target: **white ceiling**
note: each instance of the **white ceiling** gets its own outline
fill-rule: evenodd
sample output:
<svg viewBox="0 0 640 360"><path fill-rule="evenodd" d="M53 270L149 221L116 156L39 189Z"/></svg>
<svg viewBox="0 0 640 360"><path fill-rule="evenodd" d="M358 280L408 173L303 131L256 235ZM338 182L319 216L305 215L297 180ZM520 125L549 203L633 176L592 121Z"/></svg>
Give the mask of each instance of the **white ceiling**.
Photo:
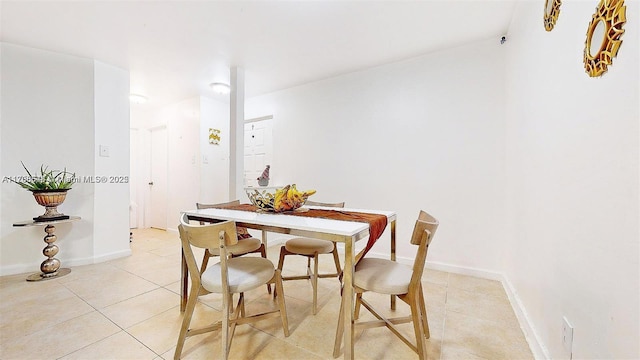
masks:
<svg viewBox="0 0 640 360"><path fill-rule="evenodd" d="M415 56L477 40L495 37L496 41L507 32L515 1L476 0L466 1L449 0L442 1L398 2L341 1L323 2L302 1L292 2L135 1L77 2L47 1L1 1L1 41L95 59L129 70L131 77L131 92L148 95L150 107L200 95L215 97L208 84L215 81L228 82L230 65L245 68L246 93L249 97Z"/></svg>

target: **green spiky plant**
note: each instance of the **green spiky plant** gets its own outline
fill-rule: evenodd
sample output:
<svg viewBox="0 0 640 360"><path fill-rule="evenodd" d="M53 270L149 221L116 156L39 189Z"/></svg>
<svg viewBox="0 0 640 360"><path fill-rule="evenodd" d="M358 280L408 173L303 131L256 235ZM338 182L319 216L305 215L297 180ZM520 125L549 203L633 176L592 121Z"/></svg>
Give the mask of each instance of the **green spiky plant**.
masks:
<svg viewBox="0 0 640 360"><path fill-rule="evenodd" d="M24 181L12 180L14 182L24 188L31 191L64 190L69 190L75 181L76 178L75 173L70 173L65 169L61 171L59 170L49 170L48 166L41 165L40 170L40 174L33 175L28 169L22 161L20 161L28 176Z"/></svg>

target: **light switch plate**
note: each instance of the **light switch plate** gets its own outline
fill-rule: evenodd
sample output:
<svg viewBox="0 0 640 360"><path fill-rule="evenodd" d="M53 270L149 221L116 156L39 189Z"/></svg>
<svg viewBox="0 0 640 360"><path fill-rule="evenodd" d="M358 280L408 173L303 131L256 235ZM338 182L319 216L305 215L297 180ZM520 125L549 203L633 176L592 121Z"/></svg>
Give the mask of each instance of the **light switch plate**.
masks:
<svg viewBox="0 0 640 360"><path fill-rule="evenodd" d="M109 157L109 147L105 145L100 145L99 148L99 155L102 157Z"/></svg>

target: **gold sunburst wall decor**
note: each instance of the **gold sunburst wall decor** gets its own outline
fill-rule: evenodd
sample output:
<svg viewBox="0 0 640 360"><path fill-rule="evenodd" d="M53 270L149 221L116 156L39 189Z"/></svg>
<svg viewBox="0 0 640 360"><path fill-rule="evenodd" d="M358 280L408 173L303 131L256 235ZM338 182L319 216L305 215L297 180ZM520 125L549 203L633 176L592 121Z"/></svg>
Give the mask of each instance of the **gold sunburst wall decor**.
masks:
<svg viewBox="0 0 640 360"><path fill-rule="evenodd" d="M560 7L562 3L561 0L546 0L545 4L544 15L544 25L546 31L551 31L554 27L557 21L560 11Z"/></svg>
<svg viewBox="0 0 640 360"><path fill-rule="evenodd" d="M586 73L592 77L597 77L607 72L608 66L612 64L613 58L617 56L618 50L622 43L621 37L625 31L623 27L626 22L626 6L624 6L624 0L601 0L595 12L589 25L587 31L584 52L584 64Z"/></svg>

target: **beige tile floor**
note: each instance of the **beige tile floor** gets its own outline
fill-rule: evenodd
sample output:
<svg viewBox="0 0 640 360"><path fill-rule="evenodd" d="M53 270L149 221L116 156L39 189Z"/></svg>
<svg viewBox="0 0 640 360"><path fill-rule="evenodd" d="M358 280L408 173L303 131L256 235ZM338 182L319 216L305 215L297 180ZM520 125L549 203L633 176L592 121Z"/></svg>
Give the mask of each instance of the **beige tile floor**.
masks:
<svg viewBox="0 0 640 360"><path fill-rule="evenodd" d="M150 229L141 229L134 232L132 256L100 264L74 267L69 275L56 279L38 282L25 282L25 274L0 277L0 359L172 359L181 322L179 307L180 245L176 234ZM423 279L431 337L428 343L428 359L533 359L532 355L500 282L442 272L427 270ZM311 312L311 287L307 280L285 282L285 294L291 335L285 338L278 318L238 327L232 344L231 357L237 359L332 359L332 350L339 306L339 285L337 279L321 279L319 286L319 312L314 316ZM355 353L357 359L414 359L418 356L384 328L366 330L356 335ZM209 333L187 339L183 355L185 359L217 358L220 347L219 333ZM202 296L193 319L203 324L219 319L221 303L215 294ZM248 313L275 306L264 287L246 293ZM304 272L305 261L303 257L289 256L285 265L284 274ZM388 296L368 296L369 300L388 310ZM408 307L400 301L395 314L409 315ZM321 267L330 272L332 263L330 258L321 259ZM269 249L269 257L275 261L279 252L278 246ZM412 338L411 324L401 325L402 331ZM362 317L371 317L364 309Z"/></svg>

